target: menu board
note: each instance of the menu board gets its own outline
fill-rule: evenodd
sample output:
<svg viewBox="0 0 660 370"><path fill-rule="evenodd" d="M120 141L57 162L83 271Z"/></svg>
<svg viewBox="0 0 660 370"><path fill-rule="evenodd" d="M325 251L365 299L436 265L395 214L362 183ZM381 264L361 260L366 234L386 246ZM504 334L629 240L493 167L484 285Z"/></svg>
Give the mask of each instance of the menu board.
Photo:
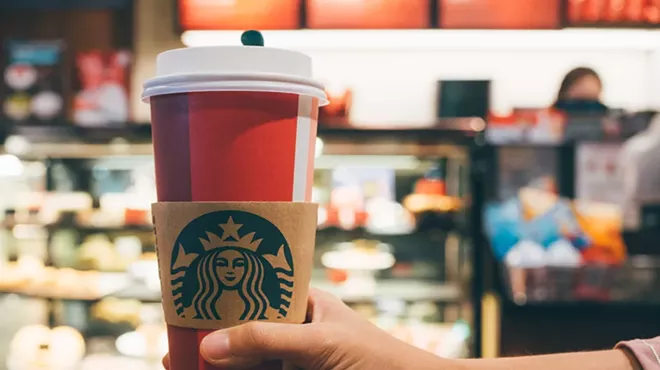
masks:
<svg viewBox="0 0 660 370"><path fill-rule="evenodd" d="M430 21L430 0L307 0L307 27L317 29L416 29L429 27Z"/></svg>
<svg viewBox="0 0 660 370"><path fill-rule="evenodd" d="M178 0L178 19L182 30L242 30L249 29L270 30L293 29L299 28L300 10L300 0Z"/></svg>
<svg viewBox="0 0 660 370"><path fill-rule="evenodd" d="M439 0L439 24L441 28L460 29L552 29L560 27L560 0Z"/></svg>

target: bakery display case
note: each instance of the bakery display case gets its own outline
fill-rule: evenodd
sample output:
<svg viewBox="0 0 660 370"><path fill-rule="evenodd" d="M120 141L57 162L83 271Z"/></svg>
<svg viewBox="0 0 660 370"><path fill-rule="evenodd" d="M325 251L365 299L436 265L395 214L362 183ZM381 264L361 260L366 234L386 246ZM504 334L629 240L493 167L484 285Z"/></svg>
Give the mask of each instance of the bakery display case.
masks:
<svg viewBox="0 0 660 370"><path fill-rule="evenodd" d="M61 334L80 344L82 356L62 360L87 364L115 363L130 368L156 368L167 347L162 313L150 210L155 194L152 159L149 155L149 136L142 126L134 125L121 128L67 131L57 136L57 129L41 135L23 132L9 141L26 140L30 150L15 152L16 145L4 149L20 158L23 175L12 180L15 191L5 203L13 205L6 212L2 227L0 285L2 305L15 313L37 310L39 315L26 315L6 329L12 333L11 342L1 343L6 369L55 368L54 348L47 339L35 344L23 339L37 333L49 339ZM334 293L379 326L403 340L445 357L466 357L474 352L471 289L471 241L469 237L469 150L476 134L474 122L468 120L448 120L431 129L408 130L323 127L319 129L313 199L320 204L312 286ZM15 349L34 352L35 363L16 364Z"/></svg>

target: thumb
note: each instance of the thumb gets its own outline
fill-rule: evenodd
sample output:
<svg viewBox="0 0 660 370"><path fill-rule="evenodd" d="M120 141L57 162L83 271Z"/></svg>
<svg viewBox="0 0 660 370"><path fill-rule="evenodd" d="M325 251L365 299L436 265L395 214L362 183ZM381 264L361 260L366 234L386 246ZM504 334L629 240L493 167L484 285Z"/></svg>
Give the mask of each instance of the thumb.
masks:
<svg viewBox="0 0 660 370"><path fill-rule="evenodd" d="M201 344L200 352L206 361L213 363L225 362L233 359L276 360L282 360L303 366L316 356L323 342L318 332L313 324L283 324L263 322L253 322L239 326L214 332L205 337Z"/></svg>

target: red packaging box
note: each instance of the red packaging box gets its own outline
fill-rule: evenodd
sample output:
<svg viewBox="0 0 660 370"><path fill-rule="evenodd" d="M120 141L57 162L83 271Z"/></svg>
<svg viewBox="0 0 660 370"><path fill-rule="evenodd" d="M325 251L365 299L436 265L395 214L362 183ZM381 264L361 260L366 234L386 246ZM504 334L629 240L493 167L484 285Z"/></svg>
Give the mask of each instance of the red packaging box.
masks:
<svg viewBox="0 0 660 370"><path fill-rule="evenodd" d="M178 18L180 26L183 30L241 30L250 29L271 30L294 29L299 28L300 10L300 0L218 0L214 1L202 0L178 0Z"/></svg>
<svg viewBox="0 0 660 370"><path fill-rule="evenodd" d="M351 1L341 0L307 0L307 24L308 28L325 29L413 29L426 28L430 26L430 18L429 14L430 6L429 0L355 0Z"/></svg>
<svg viewBox="0 0 660 370"><path fill-rule="evenodd" d="M460 29L554 29L560 27L560 0L527 0L523 1L517 0L440 0L439 15L439 24L441 28Z"/></svg>

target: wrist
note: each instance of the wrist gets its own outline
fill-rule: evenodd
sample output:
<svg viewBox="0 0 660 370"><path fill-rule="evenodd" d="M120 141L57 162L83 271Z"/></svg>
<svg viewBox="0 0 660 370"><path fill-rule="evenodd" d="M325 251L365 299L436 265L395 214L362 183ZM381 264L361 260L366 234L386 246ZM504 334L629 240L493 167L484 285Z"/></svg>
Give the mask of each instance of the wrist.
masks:
<svg viewBox="0 0 660 370"><path fill-rule="evenodd" d="M427 364L430 366L425 366L423 370L473 370L469 365L468 367L469 362L465 360L452 359L448 359L439 357L435 357L435 358ZM410 369L409 363L406 369Z"/></svg>
<svg viewBox="0 0 660 370"><path fill-rule="evenodd" d="M401 354L396 357L396 361L390 362L388 367L385 368L396 370L408 370L412 369L419 370L472 370L471 367L466 367L466 360L449 359L440 357L425 351L416 348L411 353Z"/></svg>
<svg viewBox="0 0 660 370"><path fill-rule="evenodd" d="M452 360L451 367L448 367L448 369L453 370L475 370L478 368L474 366L474 359L459 359L455 360Z"/></svg>

